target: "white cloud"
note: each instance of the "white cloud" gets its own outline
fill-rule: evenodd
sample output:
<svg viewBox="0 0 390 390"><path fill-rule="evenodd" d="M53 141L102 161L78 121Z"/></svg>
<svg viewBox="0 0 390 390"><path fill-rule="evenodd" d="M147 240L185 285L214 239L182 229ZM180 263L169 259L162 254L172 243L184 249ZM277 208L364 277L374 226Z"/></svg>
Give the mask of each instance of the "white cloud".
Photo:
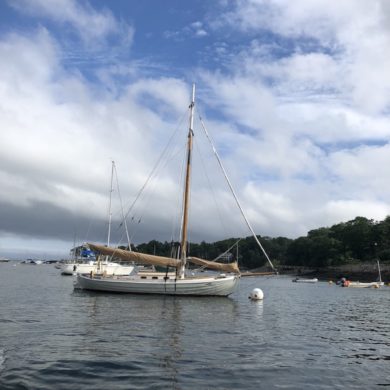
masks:
<svg viewBox="0 0 390 390"><path fill-rule="evenodd" d="M197 21L187 25L181 29L176 31L170 30L164 31L163 36L167 39L173 39L177 41L184 41L187 37L203 38L209 35L204 26L203 22Z"/></svg>
<svg viewBox="0 0 390 390"><path fill-rule="evenodd" d="M326 204L325 209L325 220L329 220L329 224L333 224L335 220L336 221L348 221L353 219L357 216L362 216L371 219L378 220L382 220L384 215L390 215L390 208L388 204L381 202L366 201L348 200L338 200L336 201L332 201Z"/></svg>
<svg viewBox="0 0 390 390"><path fill-rule="evenodd" d="M202 22L198 21L193 23L192 22L191 26L190 26L194 33L196 37L204 37L208 35L207 31L204 29L203 24Z"/></svg>
<svg viewBox="0 0 390 390"><path fill-rule="evenodd" d="M216 35L224 22L238 38L243 33L238 48L221 40L211 45L227 60L219 69L196 69L199 80L200 111L223 159L224 164L257 233L262 235L295 237L320 226L329 225L361 215L376 219L384 218L389 211L390 183L388 179L390 122L388 113L390 77L388 73L390 55L386 50L390 34L386 21L389 17L389 9L384 2L346 1L334 5L324 1L254 1L237 2L235 10L220 17L218 22L208 24L200 19L173 35L182 39L206 35L210 27ZM28 37L15 34L3 36L0 42L0 162L0 202L25 214L39 203L56 213L100 220L106 219L111 158L117 162L122 195L128 205L142 185L177 123L177 117L183 116L182 127L186 130L189 84L172 69L172 77L145 77L138 63L117 61L114 65L97 69L95 73L104 84L93 84L74 68L70 70L61 62L65 50L47 29L41 28ZM59 23L73 26L85 40L99 40L113 34L128 37L126 30L110 11L97 11L85 2L65 1L63 14L51 1L20 1L13 4L37 15L38 11ZM194 238L210 240L236 235L240 221L233 200L227 197L226 189L209 170L209 181L216 185L216 202L229 216L221 224L229 228L226 232L218 226L220 221L204 183L194 187L192 194L194 210L191 216L191 226L195 228ZM169 239L173 210L170 200L181 203L180 181L171 168L182 157L172 153L167 172L155 182L155 193L142 204L135 215L138 221L142 208L151 226L147 236L141 225L137 239ZM278 45L261 35L265 32L278 35ZM196 142L203 142L196 133Z"/></svg>
<svg viewBox="0 0 390 390"><path fill-rule="evenodd" d="M244 1L238 0L233 11L225 13L216 25L221 26L222 21L242 31L251 32L268 30L290 40L286 45L291 45L291 39L295 38L291 55L280 59L274 67L274 57L271 64L264 65L264 76L271 73L281 84L278 92L288 95L294 90L299 93L303 89L316 91L318 87L325 86L348 99L361 111L374 114L386 110L390 103L390 77L387 71L390 65L390 52L383 49L390 45L390 31L388 24L390 9L385 0L365 1L344 1L340 3L330 3L324 0L316 1L301 0L293 2L282 0L268 1L258 0ZM250 51L246 51L245 55L252 62L264 60L250 55ZM274 49L266 43L267 49ZM253 46L250 50L255 53ZM255 50L259 54L259 47Z"/></svg>
<svg viewBox="0 0 390 390"><path fill-rule="evenodd" d="M106 8L97 11L87 2L82 3L75 0L15 0L10 4L20 11L34 16L47 17L57 22L70 25L75 29L86 42L97 41L100 39L104 39L111 34L120 34L124 42L128 45L132 43L134 31L133 27L128 25L122 21L118 21L114 16L111 11Z"/></svg>
<svg viewBox="0 0 390 390"><path fill-rule="evenodd" d="M377 147L390 138L389 98L390 76L385 70L389 68L390 54L384 49L389 46L390 30L386 23L390 14L386 1L344 1L340 4L331 4L326 1L254 1L236 1L234 9L227 12L211 24L215 31L228 27L247 39L247 45L240 45L233 61L225 72L203 72L203 79L210 89L209 101L219 105L238 128L246 128L247 136L237 135L233 125L223 136L231 143L235 141L235 151L230 150L242 172L251 172L258 181L257 197L263 199L263 191L273 194L276 202L281 192L289 201L286 207L294 207L305 228L320 226L326 221L336 223L345 218L359 215L359 208L367 204L365 216L372 211L375 218L384 218L389 210L382 204L388 193L388 177L383 167L389 165L386 157L387 146ZM348 213L342 213L339 208L332 214L322 206L337 204L352 198ZM264 31L278 35L278 45L264 37ZM267 210L272 210L273 202L268 199ZM301 231L298 227L288 231ZM279 214L275 211L276 221Z"/></svg>
<svg viewBox="0 0 390 390"><path fill-rule="evenodd" d="M1 66L2 76L0 80L0 121L2 129L0 138L1 182L2 191L0 201L7 204L31 207L36 200L67 210L82 217L92 216L103 219L107 211L110 158L116 159L120 176L124 176L124 171L131 171L131 181L123 182L123 195L127 198L134 195L141 186L160 152L161 143L165 143L173 128L146 105L143 96L153 100L154 108L170 117L179 110L179 100L184 100L180 112L186 112L188 95L181 81L162 78L153 82L139 78L137 82L126 87L123 94L118 97L93 87L81 77L68 72L60 66L56 45L43 29L30 39L12 36L0 43L0 55L3 59ZM174 187L169 180L161 183L161 200L163 204Z"/></svg>
<svg viewBox="0 0 390 390"><path fill-rule="evenodd" d="M369 199L376 196L383 201L389 199L390 195L390 184L385 167L390 166L390 144L380 146L363 146L354 150L341 150L336 152L330 157L329 162L334 173L343 184L343 186L355 192L355 197L359 192L362 197Z"/></svg>
<svg viewBox="0 0 390 390"><path fill-rule="evenodd" d="M225 115L232 118L240 124L258 130L274 121L276 107L274 97L268 88L263 84L261 80L255 80L250 77L242 77L239 75L233 78L223 76L219 74L214 74L207 72L201 75L203 81L209 90L210 95L205 95L205 98L209 104L223 111Z"/></svg>

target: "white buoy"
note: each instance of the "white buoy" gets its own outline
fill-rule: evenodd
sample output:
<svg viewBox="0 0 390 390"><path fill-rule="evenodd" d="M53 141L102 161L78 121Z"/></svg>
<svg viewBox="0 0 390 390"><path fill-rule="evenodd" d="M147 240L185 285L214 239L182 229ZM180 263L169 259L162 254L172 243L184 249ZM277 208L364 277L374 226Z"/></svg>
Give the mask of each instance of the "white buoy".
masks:
<svg viewBox="0 0 390 390"><path fill-rule="evenodd" d="M264 296L263 292L260 288L257 288L253 289L249 297L252 300L263 300Z"/></svg>

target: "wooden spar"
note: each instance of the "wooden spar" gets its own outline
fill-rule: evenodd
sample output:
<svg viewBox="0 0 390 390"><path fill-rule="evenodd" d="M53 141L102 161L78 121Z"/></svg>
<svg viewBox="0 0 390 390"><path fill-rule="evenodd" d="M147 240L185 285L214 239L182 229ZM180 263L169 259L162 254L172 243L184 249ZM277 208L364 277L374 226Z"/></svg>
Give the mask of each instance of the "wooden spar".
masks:
<svg viewBox="0 0 390 390"><path fill-rule="evenodd" d="M181 266L177 270L177 274L178 278L184 278L185 268L186 263L187 245L188 214L190 197L190 187L191 165L192 150L193 136L193 119L195 100L195 84L193 84L192 93L192 100L190 106L190 111L189 128L187 144L187 156L186 169L185 184L183 198L183 210L182 227L181 231L182 235L181 240L180 254Z"/></svg>

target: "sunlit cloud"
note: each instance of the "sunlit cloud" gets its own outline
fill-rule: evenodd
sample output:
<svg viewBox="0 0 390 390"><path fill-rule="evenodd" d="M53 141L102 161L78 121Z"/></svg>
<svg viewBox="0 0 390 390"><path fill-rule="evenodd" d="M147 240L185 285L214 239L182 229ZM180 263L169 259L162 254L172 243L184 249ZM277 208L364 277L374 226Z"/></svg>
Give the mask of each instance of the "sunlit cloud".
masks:
<svg viewBox="0 0 390 390"><path fill-rule="evenodd" d="M390 64L388 24L390 9L386 1L344 1L337 5L324 1L240 1L212 3L203 9L171 8L159 19L161 25L153 26L129 13L119 16L118 9L108 2L99 9L94 2L18 0L8 3L19 19L30 22L17 29L10 23L0 37L0 162L0 203L4 211L0 227L3 237L12 235L13 246L19 236L26 240L48 241L70 246L75 230L79 231L92 224L100 224L100 229L90 227L90 238L103 239L106 227L111 161L116 160L125 209L129 207L174 131L179 127L184 135L174 137L175 147L185 143L191 83L197 82L196 115L201 115L219 150L226 168L257 233L263 235L297 237L314 228L351 219L358 215L381 220L389 213L390 181L386 168L389 164L390 119L389 114ZM137 242L152 239L170 240L172 233L172 215L181 203L180 168L182 155L173 153L151 188L155 191L130 217ZM200 175L194 171L191 221L192 239L209 241L248 233L232 210L236 207L225 185L211 169L206 168L211 183L215 186L214 195L209 195L207 182L196 183ZM214 207L216 202L229 216L221 223ZM115 223L119 226L120 214L116 204ZM203 142L197 128L196 142L201 147ZM46 219L37 216L46 210Z"/></svg>

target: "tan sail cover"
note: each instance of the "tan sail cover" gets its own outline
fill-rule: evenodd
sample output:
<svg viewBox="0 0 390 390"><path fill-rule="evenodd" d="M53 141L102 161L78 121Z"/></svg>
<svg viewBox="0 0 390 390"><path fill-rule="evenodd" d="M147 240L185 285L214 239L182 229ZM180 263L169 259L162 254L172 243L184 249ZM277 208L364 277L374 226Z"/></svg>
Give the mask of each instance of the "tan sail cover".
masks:
<svg viewBox="0 0 390 390"><path fill-rule="evenodd" d="M239 274L240 272L237 262L230 263L226 264L220 263L215 262L202 259L195 257L188 257L187 260L188 261L195 264L208 268L221 271L235 273Z"/></svg>
<svg viewBox="0 0 390 390"><path fill-rule="evenodd" d="M132 261L144 264L152 265L178 267L181 261L176 259L160 256L151 255L137 252L124 250L116 248L107 247L100 245L92 244L88 244L91 250L99 252L102 254L107 255L114 256L127 261Z"/></svg>
<svg viewBox="0 0 390 390"><path fill-rule="evenodd" d="M181 261L173 258L159 256L124 250L117 248L113 248L95 244L87 244L91 249L105 255L114 256L123 260L136 262L144 264L162 266L178 267L181 263ZM225 272L240 273L237 262L226 264L218 263L211 261L209 261L195 257L189 257L186 261L208 268Z"/></svg>

